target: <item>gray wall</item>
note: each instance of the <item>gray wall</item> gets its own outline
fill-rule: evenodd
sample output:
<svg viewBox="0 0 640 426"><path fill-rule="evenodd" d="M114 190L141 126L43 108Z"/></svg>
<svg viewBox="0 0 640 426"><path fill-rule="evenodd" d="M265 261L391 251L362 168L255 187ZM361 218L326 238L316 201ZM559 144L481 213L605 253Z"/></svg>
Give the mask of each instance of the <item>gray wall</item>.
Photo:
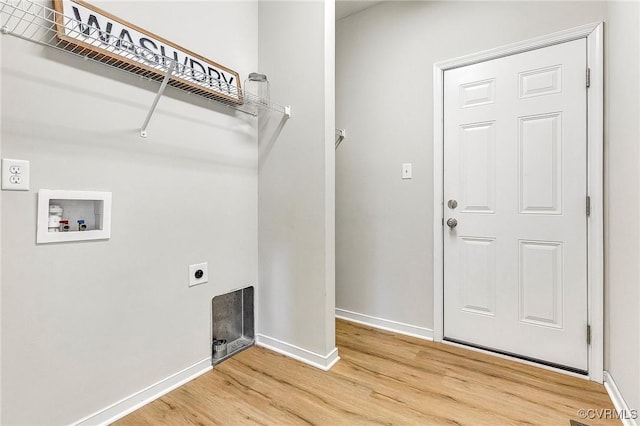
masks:
<svg viewBox="0 0 640 426"><path fill-rule="evenodd" d="M640 14L639 2L609 2L608 6L609 18L605 27L606 53L605 72L607 76L605 88L606 179L605 278L606 299L605 346L605 369L610 372L629 406L634 409L640 409L640 310L640 225L638 219L640 215L640 151L638 145L640 141L640 86L638 80L640 73Z"/></svg>
<svg viewBox="0 0 640 426"><path fill-rule="evenodd" d="M3 192L0 190L0 330L2 330L2 258L2 251L3 247L2 236L2 210ZM3 382L2 363L2 339L0 334L0 423L2 420L3 411L2 388L1 383ZM2 154L2 118L2 103L0 100L0 158ZM0 94L1 96L2 80L2 72L0 72ZM2 42L3 37L0 37L0 52L2 52L3 40ZM0 53L0 71L2 68L2 56Z"/></svg>
<svg viewBox="0 0 640 426"><path fill-rule="evenodd" d="M291 103L293 117L283 125L280 114L265 116L260 119L259 213L259 262L260 292L258 312L259 334L325 356L335 348L333 319L334 295L333 237L334 233L333 136L334 129L333 82L333 15L332 2L270 2L259 2L259 70L268 75L272 86L271 98ZM326 68L332 73L327 77Z"/></svg>
<svg viewBox="0 0 640 426"><path fill-rule="evenodd" d="M338 127L347 129L348 139L341 144L336 153L336 306L340 308L380 318L428 328L433 328L432 290L433 152L430 144L433 130L433 63L587 23L602 20L606 12L604 3L498 2L385 2L336 22L336 122ZM413 180L401 180L401 163L413 163Z"/></svg>
<svg viewBox="0 0 640 426"><path fill-rule="evenodd" d="M640 215L638 179L638 3L624 2L385 2L336 22L336 127L347 129L348 137L336 151L336 307L374 317L433 329L432 239L433 183L432 117L433 113L432 66L436 62L592 22L610 20L605 27L607 71L606 82L607 131L606 140L606 192L607 196L606 275L606 367L614 376L630 405L640 408L640 322L637 313L640 251L637 219ZM401 181L401 163L412 162L414 179Z"/></svg>
<svg viewBox="0 0 640 426"><path fill-rule="evenodd" d="M139 138L138 131L159 85L9 36L2 36L2 157L31 160L31 191L2 193L2 424L69 424L210 356L210 309L212 296L257 283L257 120L168 90L151 122L147 140ZM110 2L101 6L114 14L240 72L242 79L257 67L257 3L253 2ZM36 199L39 188L113 191L112 239L104 241L35 245ZM209 284L187 288L187 265L209 261Z"/></svg>

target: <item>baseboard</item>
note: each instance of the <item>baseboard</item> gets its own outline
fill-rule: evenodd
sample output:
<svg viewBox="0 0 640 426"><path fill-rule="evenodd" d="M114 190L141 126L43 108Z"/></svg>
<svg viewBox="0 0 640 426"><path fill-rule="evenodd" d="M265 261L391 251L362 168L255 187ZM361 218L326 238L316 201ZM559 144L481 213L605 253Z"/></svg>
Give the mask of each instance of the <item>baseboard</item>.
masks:
<svg viewBox="0 0 640 426"><path fill-rule="evenodd" d="M190 366L164 379L109 406L74 423L74 425L107 425L127 415L154 400L177 388L203 374L211 370L212 366L211 358L209 357Z"/></svg>
<svg viewBox="0 0 640 426"><path fill-rule="evenodd" d="M256 345L260 346L273 351L326 371L330 370L336 362L340 359L338 355L338 349L334 348L328 355L324 356L308 350L259 333L256 337Z"/></svg>
<svg viewBox="0 0 640 426"><path fill-rule="evenodd" d="M604 385L613 403L618 415L624 426L638 426L637 418L640 414L639 410L631 410L625 401L612 376L606 371L604 373Z"/></svg>
<svg viewBox="0 0 640 426"><path fill-rule="evenodd" d="M345 320L388 331L427 340L433 341L433 330L426 328L390 320L375 317L346 310L338 308L335 308L335 314L336 318Z"/></svg>

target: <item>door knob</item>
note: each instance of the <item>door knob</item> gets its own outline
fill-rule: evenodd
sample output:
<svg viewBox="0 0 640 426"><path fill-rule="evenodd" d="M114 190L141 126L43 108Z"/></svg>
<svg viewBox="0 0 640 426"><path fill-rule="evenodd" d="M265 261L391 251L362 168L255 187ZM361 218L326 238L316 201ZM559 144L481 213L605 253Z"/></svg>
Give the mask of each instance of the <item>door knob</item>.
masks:
<svg viewBox="0 0 640 426"><path fill-rule="evenodd" d="M452 199L450 200L449 200L447 204L450 209L454 209L456 208L458 204L456 200Z"/></svg>
<svg viewBox="0 0 640 426"><path fill-rule="evenodd" d="M447 225L452 229L456 227L458 223L456 219L454 218L449 218L446 222Z"/></svg>

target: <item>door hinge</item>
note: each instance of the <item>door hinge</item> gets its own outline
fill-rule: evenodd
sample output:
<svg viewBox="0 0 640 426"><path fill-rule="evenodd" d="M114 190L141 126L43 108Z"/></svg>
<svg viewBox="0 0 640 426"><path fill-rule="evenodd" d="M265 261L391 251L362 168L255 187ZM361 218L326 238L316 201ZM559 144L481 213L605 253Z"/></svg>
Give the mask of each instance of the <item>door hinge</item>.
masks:
<svg viewBox="0 0 640 426"><path fill-rule="evenodd" d="M591 201L590 196L587 196L586 199L586 215L589 216L590 216L591 212Z"/></svg>
<svg viewBox="0 0 640 426"><path fill-rule="evenodd" d="M587 68L586 73L586 87L589 88L590 86L590 68Z"/></svg>
<svg viewBox="0 0 640 426"><path fill-rule="evenodd" d="M587 325L587 344L590 345L591 343L591 326L589 325Z"/></svg>

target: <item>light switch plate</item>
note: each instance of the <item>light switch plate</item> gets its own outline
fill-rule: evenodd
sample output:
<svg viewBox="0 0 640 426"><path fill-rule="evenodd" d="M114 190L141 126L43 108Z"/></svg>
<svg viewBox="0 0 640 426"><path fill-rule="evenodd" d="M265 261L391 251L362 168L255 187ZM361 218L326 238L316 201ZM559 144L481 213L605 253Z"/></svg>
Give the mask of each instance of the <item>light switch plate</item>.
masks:
<svg viewBox="0 0 640 426"><path fill-rule="evenodd" d="M12 159L2 159L2 182L1 186L2 190L13 190L28 191L29 187L30 179L29 180L30 172L29 161Z"/></svg>
<svg viewBox="0 0 640 426"><path fill-rule="evenodd" d="M411 179L412 177L412 163L403 163L402 166L402 179Z"/></svg>

